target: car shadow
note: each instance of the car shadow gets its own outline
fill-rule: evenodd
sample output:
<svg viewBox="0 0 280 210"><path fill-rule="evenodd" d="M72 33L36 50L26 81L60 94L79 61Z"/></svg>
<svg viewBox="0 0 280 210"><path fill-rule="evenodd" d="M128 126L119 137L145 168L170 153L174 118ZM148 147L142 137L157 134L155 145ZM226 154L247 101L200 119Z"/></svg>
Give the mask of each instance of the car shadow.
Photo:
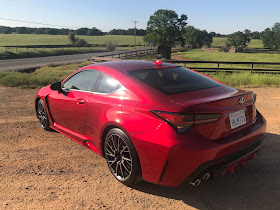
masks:
<svg viewBox="0 0 280 210"><path fill-rule="evenodd" d="M279 165L280 159L280 135L269 133L264 140L261 150L257 153L255 161L248 161L246 167L238 168L235 174L229 174L224 176L220 176L205 181L196 187L186 184L184 184L176 188L166 187L144 182L135 186L134 189L150 194L182 201L188 205L200 209L280 209L280 169Z"/></svg>

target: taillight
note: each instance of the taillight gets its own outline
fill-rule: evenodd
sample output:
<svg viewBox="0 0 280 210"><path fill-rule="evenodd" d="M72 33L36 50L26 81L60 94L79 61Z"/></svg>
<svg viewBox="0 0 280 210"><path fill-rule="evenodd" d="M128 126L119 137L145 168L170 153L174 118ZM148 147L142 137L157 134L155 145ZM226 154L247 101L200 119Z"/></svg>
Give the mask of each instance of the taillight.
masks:
<svg viewBox="0 0 280 210"><path fill-rule="evenodd" d="M194 126L199 125L211 123L215 122L219 120L221 116L221 114L185 114L170 112L159 111L155 110L151 110L152 113L165 121L173 128L178 132L180 133L184 133Z"/></svg>

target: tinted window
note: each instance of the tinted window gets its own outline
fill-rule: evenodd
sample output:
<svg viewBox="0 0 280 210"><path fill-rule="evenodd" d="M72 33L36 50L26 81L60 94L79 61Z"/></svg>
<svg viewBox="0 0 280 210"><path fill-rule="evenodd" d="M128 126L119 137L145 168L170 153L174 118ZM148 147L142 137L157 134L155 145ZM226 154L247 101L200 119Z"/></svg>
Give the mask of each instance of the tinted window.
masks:
<svg viewBox="0 0 280 210"><path fill-rule="evenodd" d="M110 93L120 88L121 86L118 82L107 75L103 73L101 73L100 82L98 90L95 92L106 93Z"/></svg>
<svg viewBox="0 0 280 210"><path fill-rule="evenodd" d="M185 68L181 67L176 67L174 68L170 68L154 69L134 71L128 72L132 76L142 81L152 87L166 94L175 94L185 92L193 91L215 87L221 85L221 84L215 81L200 74Z"/></svg>
<svg viewBox="0 0 280 210"><path fill-rule="evenodd" d="M84 70L74 75L65 82L64 81L63 88L68 89L73 89L87 91L94 91L94 86L100 74L100 72L92 70Z"/></svg>

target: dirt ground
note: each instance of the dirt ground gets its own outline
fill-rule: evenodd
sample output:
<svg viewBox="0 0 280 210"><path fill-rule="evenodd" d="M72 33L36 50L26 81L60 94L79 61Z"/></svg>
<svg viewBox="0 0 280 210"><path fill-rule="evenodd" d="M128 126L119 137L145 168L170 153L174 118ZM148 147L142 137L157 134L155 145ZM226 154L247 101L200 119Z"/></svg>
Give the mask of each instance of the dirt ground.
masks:
<svg viewBox="0 0 280 210"><path fill-rule="evenodd" d="M110 173L104 159L73 141L56 132L47 132L42 130L35 116L33 100L37 90L23 90L15 88L0 87L0 209L280 209L280 164L280 88L264 88L250 89L258 94L257 107L267 120L268 126L268 134L263 144L263 148L258 154L255 161L249 161L247 167L238 169L237 173L219 177L204 182L198 187L193 187L189 185L184 185L177 188L170 188L143 182L132 188L123 185L116 181Z"/></svg>

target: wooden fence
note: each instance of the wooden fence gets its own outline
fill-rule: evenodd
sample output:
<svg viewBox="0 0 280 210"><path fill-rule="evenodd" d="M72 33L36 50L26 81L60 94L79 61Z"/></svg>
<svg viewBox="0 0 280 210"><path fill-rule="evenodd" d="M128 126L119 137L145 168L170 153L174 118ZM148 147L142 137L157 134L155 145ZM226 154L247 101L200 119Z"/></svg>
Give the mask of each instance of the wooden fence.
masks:
<svg viewBox="0 0 280 210"><path fill-rule="evenodd" d="M112 52L104 53L104 55L98 57L102 58L105 57L109 57L113 58L124 59L126 60L136 58L153 55L158 53L157 48L148 48L146 49L138 49L126 51ZM107 61L108 59L105 60L99 59L101 61ZM93 60L96 60L96 57L93 57Z"/></svg>
<svg viewBox="0 0 280 210"><path fill-rule="evenodd" d="M249 71L252 73L266 73L279 74L280 72L280 63L268 62L240 62L220 61L195 61L175 60L166 60L166 62L179 64L183 64L185 67L189 67L192 69L203 72L230 72L245 71ZM209 67L209 65L204 67L191 67L186 65L189 64L193 64L215 64L218 66L216 67ZM238 66L229 68L221 67L221 64L234 65L247 65L251 68L242 67ZM256 65L275 66L279 69L269 68L256 68Z"/></svg>
<svg viewBox="0 0 280 210"><path fill-rule="evenodd" d="M15 49L17 53L18 49L26 49L27 51L30 49L35 49L33 50L41 49L39 50L54 49L71 49L90 48L102 47L106 47L106 44L88 44L84 46L76 46L72 45L68 44L70 45L21 45L7 46L3 46L7 52L10 49ZM117 45L117 47L135 47L135 45L121 45ZM136 45L136 46L140 47L145 45Z"/></svg>

